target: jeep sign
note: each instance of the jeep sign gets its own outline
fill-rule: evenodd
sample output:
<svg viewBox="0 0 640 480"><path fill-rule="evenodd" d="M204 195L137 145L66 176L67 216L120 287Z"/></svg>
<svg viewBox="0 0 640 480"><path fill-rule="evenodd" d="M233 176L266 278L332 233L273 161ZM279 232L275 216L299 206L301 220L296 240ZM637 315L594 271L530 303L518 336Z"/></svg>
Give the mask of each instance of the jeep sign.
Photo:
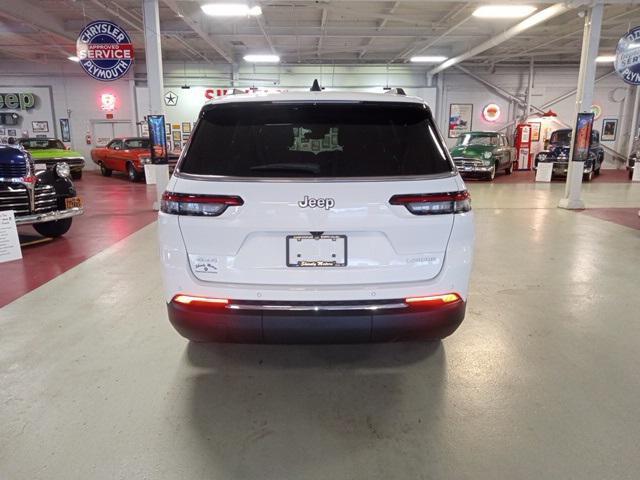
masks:
<svg viewBox="0 0 640 480"><path fill-rule="evenodd" d="M35 105L36 98L34 94L30 93L0 93L0 108L4 108L16 110L16 109L25 110L33 108Z"/></svg>

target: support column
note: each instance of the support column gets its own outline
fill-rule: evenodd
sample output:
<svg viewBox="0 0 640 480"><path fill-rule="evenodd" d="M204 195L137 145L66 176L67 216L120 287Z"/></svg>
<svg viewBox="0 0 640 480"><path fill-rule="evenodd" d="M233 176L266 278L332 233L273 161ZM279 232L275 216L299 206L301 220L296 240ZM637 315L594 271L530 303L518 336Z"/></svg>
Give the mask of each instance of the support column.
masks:
<svg viewBox="0 0 640 480"><path fill-rule="evenodd" d="M638 117L640 109L640 87L637 86L633 87L634 94L634 103L632 113L629 133L628 140L625 151L627 159L633 153L634 141L636 137L636 133L638 126Z"/></svg>
<svg viewBox="0 0 640 480"><path fill-rule="evenodd" d="M574 142L576 134L577 118L578 114L590 112L593 100L596 69L596 58L598 53L604 5L600 2L589 9L585 17L580 67L576 97L576 106L573 121L573 129L567 177L564 197L559 201L559 207L567 209L582 209L586 206L581 198L581 191L584 162L573 162L574 148Z"/></svg>
<svg viewBox="0 0 640 480"><path fill-rule="evenodd" d="M164 95L163 72L158 0L143 0L143 17L147 79L149 102L149 110L146 115L164 115ZM169 177L168 165L147 165L145 169L147 183L156 183L156 201L154 208L159 209L161 197L168 183Z"/></svg>
<svg viewBox="0 0 640 480"><path fill-rule="evenodd" d="M529 74L527 92L526 102L526 106L523 118L523 123L526 121L530 114L531 106L532 93L534 72L534 59L532 56L530 59Z"/></svg>

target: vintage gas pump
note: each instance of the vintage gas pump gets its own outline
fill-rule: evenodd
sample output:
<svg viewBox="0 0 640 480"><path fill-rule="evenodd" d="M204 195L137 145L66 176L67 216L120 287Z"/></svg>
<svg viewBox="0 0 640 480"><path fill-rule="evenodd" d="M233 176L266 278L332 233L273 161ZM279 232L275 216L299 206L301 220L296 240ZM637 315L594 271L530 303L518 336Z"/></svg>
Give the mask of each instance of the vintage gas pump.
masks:
<svg viewBox="0 0 640 480"><path fill-rule="evenodd" d="M516 150L517 166L518 170L531 170L531 125L527 124L519 124L516 129L515 146Z"/></svg>

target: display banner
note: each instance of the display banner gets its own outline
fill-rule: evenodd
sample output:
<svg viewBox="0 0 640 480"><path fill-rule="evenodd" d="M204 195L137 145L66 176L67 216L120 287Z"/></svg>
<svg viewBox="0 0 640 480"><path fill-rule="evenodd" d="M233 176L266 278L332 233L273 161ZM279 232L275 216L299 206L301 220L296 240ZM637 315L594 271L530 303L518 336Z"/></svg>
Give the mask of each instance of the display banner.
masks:
<svg viewBox="0 0 640 480"><path fill-rule="evenodd" d="M166 137L165 116L163 115L150 115L146 117L149 129L149 133L151 156L151 162L155 164L168 164L168 153Z"/></svg>
<svg viewBox="0 0 640 480"><path fill-rule="evenodd" d="M623 36L618 42L614 64L615 72L627 83L633 85L640 85L640 27L634 27Z"/></svg>
<svg viewBox="0 0 640 480"><path fill-rule="evenodd" d="M77 55L81 66L89 76L100 81L113 81L123 77L131 67L134 57L134 50L131 40L126 31L113 22L106 20L97 20L86 25L77 38L76 47Z"/></svg>
<svg viewBox="0 0 640 480"><path fill-rule="evenodd" d="M0 263L21 259L22 257L21 249L18 236L14 213L13 211L0 211Z"/></svg>
<svg viewBox="0 0 640 480"><path fill-rule="evenodd" d="M472 128L473 108L473 104L450 104L448 135L449 138L456 138L465 133L470 132Z"/></svg>
<svg viewBox="0 0 640 480"><path fill-rule="evenodd" d="M579 161L583 162L587 160L589 156L591 141L591 135L594 118L594 113L579 113L575 130L574 147L572 161Z"/></svg>

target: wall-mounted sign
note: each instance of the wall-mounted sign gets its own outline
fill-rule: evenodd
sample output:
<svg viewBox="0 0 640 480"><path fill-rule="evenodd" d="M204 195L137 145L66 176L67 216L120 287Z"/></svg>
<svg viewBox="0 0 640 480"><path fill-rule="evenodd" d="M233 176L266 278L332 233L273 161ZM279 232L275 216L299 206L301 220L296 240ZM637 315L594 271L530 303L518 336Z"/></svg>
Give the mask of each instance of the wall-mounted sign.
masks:
<svg viewBox="0 0 640 480"><path fill-rule="evenodd" d="M591 113L593 113L594 117L594 119L599 119L602 114L602 110L603 111L601 106L597 104L593 104L591 107Z"/></svg>
<svg viewBox="0 0 640 480"><path fill-rule="evenodd" d="M619 41L617 46L614 67L618 75L627 83L633 85L640 85L640 27L635 27L626 33Z"/></svg>
<svg viewBox="0 0 640 480"><path fill-rule="evenodd" d="M130 37L123 29L113 22L104 20L100 20L89 23L80 33L76 42L77 53L82 67L88 75L97 80L104 81L111 81L116 80L124 76L130 68L134 58L134 52Z"/></svg>
<svg viewBox="0 0 640 480"><path fill-rule="evenodd" d="M500 117L501 111L500 107L494 103L492 103L487 105L483 108L482 115L485 120L492 123L497 121Z"/></svg>
<svg viewBox="0 0 640 480"><path fill-rule="evenodd" d="M49 131L49 126L48 121L32 121L32 131L35 133L48 133Z"/></svg>
<svg viewBox="0 0 640 480"><path fill-rule="evenodd" d="M618 120L616 119L603 119L601 141L615 141L617 132Z"/></svg>
<svg viewBox="0 0 640 480"><path fill-rule="evenodd" d="M464 133L470 132L472 127L473 108L473 104L450 104L448 135L449 138L456 138Z"/></svg>
<svg viewBox="0 0 640 480"><path fill-rule="evenodd" d="M16 109L25 110L30 109L35 106L36 98L34 94L30 93L0 93L0 108L4 108L18 110Z"/></svg>
<svg viewBox="0 0 640 480"><path fill-rule="evenodd" d="M59 119L61 134L61 140L64 142L70 142L71 140L70 127L69 119L67 118L61 118Z"/></svg>
<svg viewBox="0 0 640 480"><path fill-rule="evenodd" d="M112 93L102 93L100 97L100 107L102 111L109 112L113 112L116 107L116 96Z"/></svg>
<svg viewBox="0 0 640 480"><path fill-rule="evenodd" d="M170 91L164 95L164 101L166 106L176 106L178 101L178 96L174 92Z"/></svg>

